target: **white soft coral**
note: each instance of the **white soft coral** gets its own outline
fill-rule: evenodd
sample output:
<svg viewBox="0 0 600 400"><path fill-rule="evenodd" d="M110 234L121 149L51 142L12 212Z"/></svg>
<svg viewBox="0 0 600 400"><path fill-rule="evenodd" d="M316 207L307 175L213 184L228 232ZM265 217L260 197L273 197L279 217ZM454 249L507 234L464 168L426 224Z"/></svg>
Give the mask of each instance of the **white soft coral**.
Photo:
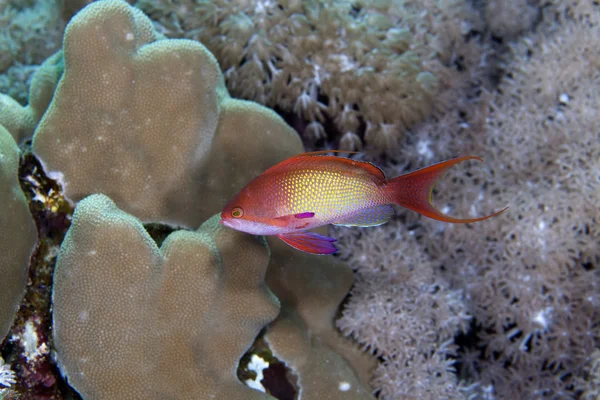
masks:
<svg viewBox="0 0 600 400"><path fill-rule="evenodd" d="M1 356L0 358L0 388L3 387L10 387L14 384L16 383L15 376L15 372L10 369L10 365L5 364Z"/></svg>

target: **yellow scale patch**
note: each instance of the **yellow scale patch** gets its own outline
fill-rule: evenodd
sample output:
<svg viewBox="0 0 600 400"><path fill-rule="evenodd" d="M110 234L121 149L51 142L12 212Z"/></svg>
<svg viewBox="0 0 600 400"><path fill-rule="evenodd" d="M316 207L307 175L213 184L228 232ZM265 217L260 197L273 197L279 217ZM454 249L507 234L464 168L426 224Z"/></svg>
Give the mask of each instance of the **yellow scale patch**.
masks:
<svg viewBox="0 0 600 400"><path fill-rule="evenodd" d="M364 178L359 179L350 177L339 172L304 169L287 173L280 187L284 206L283 214L294 214L306 212L314 212L316 217L322 220L334 221L361 207L376 205L375 200L378 193L375 184L371 181Z"/></svg>

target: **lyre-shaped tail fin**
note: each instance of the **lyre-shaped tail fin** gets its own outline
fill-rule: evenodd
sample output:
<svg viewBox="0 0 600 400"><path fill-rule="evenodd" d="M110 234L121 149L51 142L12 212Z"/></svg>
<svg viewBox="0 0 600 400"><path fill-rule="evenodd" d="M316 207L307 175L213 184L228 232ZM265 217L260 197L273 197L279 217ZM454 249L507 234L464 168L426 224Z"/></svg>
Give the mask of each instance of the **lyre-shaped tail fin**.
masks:
<svg viewBox="0 0 600 400"><path fill-rule="evenodd" d="M457 223L470 223L485 220L501 213L509 207L483 217L462 219L448 216L442 213L432 205L432 191L436 183L446 171L456 164L466 160L475 159L481 161L481 158L473 156L466 156L438 163L433 165L395 178L388 181L386 187L390 196L395 203L415 211L427 217L444 222Z"/></svg>

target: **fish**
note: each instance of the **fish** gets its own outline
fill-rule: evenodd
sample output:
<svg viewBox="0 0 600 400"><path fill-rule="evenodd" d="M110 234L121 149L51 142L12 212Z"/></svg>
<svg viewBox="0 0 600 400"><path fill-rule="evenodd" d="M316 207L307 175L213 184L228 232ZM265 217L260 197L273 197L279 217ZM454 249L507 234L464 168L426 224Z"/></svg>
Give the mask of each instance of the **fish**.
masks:
<svg viewBox="0 0 600 400"><path fill-rule="evenodd" d="M294 248L311 254L322 255L334 254L338 249L334 246L335 239L309 230L329 224L350 227L371 227L385 224L394 214L393 204L405 207L435 220L452 223L471 223L485 220L504 212L508 207L483 217L461 219L442 214L432 203L432 192L436 183L447 170L458 163L469 160L483 160L475 156L465 156L441 162L388 180L383 171L373 163L328 154L333 150L325 150L295 155L269 168L241 189L222 210L220 223L229 228L255 235L276 236ZM339 150L334 152L353 153Z"/></svg>

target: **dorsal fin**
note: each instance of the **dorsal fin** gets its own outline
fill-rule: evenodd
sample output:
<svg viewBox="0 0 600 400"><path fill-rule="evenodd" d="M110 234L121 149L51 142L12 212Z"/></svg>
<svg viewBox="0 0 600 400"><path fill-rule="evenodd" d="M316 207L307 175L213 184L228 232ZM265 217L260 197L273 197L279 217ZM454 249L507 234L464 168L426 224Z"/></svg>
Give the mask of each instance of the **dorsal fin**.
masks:
<svg viewBox="0 0 600 400"><path fill-rule="evenodd" d="M293 157L313 156L320 155L325 155L328 153L338 153L353 154L357 154L360 152L345 150L321 150L319 151L307 152L299 154Z"/></svg>
<svg viewBox="0 0 600 400"><path fill-rule="evenodd" d="M299 154L291 157L283 162L287 162L286 163L294 160L300 158L317 156L325 158L333 159L337 162L344 163L351 166L356 167L362 168L371 174L379 178L384 180L386 179L385 174L379 167L371 163L366 161L362 161L341 157L326 154L331 152L338 153L355 154L359 154L359 152L342 150L322 150L320 151L308 152Z"/></svg>

